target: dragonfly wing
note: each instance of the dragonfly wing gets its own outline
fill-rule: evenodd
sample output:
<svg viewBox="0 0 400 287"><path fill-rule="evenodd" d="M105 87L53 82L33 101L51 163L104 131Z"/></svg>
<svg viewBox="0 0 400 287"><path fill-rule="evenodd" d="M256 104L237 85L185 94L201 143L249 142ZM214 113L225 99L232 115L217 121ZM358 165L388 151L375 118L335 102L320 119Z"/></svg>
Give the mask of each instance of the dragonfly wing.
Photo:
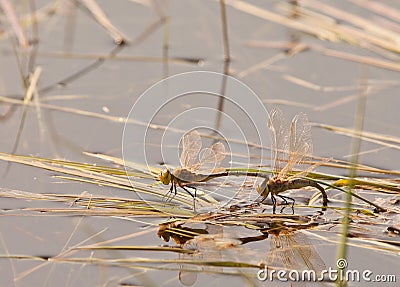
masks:
<svg viewBox="0 0 400 287"><path fill-rule="evenodd" d="M268 127L271 139L271 152L272 170L276 176L283 168L286 163L287 154L286 149L287 151L288 133L288 125L281 110L277 108L274 108L269 115L268 123Z"/></svg>
<svg viewBox="0 0 400 287"><path fill-rule="evenodd" d="M204 153L203 151L200 161L200 164L198 168L198 172L200 172L203 174L210 174L217 170L220 171L219 167L221 163L225 157L225 147L221 142L217 142L208 148L204 149Z"/></svg>
<svg viewBox="0 0 400 287"><path fill-rule="evenodd" d="M286 166L280 171L279 176L284 176L295 168L300 165L303 160L312 153L312 146L311 127L308 121L306 114L300 113L294 117L290 125L288 141L287 142L288 157Z"/></svg>
<svg viewBox="0 0 400 287"><path fill-rule="evenodd" d="M283 235L279 234L280 235L274 235L270 240L270 249L267 258L267 265L277 269L298 270L298 263L296 260L293 246L290 245L290 241L287 235Z"/></svg>
<svg viewBox="0 0 400 287"><path fill-rule="evenodd" d="M296 250L299 256L303 262L303 268L313 270L318 273L317 274L322 272L322 270L326 269L326 265L315 249L311 244L307 238L306 235L300 232L298 232L293 235L291 239L293 242L293 246L297 246Z"/></svg>
<svg viewBox="0 0 400 287"><path fill-rule="evenodd" d="M184 134L181 140L182 146L182 152L180 158L180 163L182 167L190 169L191 167L195 166L198 160L198 155L201 149L202 145L202 143L200 135L195 129L191 131Z"/></svg>

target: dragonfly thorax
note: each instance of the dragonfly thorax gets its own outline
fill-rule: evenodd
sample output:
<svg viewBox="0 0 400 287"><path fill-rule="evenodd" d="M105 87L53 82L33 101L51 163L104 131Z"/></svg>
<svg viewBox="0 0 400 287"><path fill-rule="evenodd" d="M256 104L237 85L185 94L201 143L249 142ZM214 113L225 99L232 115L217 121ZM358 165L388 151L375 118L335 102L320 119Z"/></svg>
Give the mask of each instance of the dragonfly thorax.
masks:
<svg viewBox="0 0 400 287"><path fill-rule="evenodd" d="M272 178L264 180L256 189L256 190L261 196L265 198L268 197L269 193L277 194L281 192L285 191L289 189L289 180L280 178L277 176L272 177Z"/></svg>
<svg viewBox="0 0 400 287"><path fill-rule="evenodd" d="M267 186L268 190L274 194L277 194L281 192L285 191L289 189L289 181L280 178L274 177L268 181Z"/></svg>

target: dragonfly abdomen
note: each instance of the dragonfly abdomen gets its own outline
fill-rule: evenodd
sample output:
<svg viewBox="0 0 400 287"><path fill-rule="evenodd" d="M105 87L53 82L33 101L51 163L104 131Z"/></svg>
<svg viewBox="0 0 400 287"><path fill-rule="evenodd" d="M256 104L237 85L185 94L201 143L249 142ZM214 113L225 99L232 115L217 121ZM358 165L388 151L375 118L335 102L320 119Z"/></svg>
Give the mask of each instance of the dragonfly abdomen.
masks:
<svg viewBox="0 0 400 287"><path fill-rule="evenodd" d="M324 210L326 209L328 200L327 195L323 187L318 184L317 182L311 180L300 178L296 178L298 179L286 180L281 180L277 179L271 180L268 182L268 186L269 190L272 194L278 194L287 190L298 189L300 189L309 186L317 188L321 193L322 197L323 204Z"/></svg>
<svg viewBox="0 0 400 287"><path fill-rule="evenodd" d="M197 173L190 171L186 169L175 169L173 173L174 177L178 179L179 181L187 183L194 182L204 182L217 177L227 176L229 174L226 172L211 174L205 174Z"/></svg>
<svg viewBox="0 0 400 287"><path fill-rule="evenodd" d="M294 187L291 187L291 189L295 189L302 188L308 186L314 187L318 189L321 192L323 205L323 210L326 210L328 200L327 195L324 188L316 182L312 180L304 179L295 179L291 181Z"/></svg>
<svg viewBox="0 0 400 287"><path fill-rule="evenodd" d="M296 179L290 180L289 179L288 184L289 189L300 189L309 186L316 187L316 183L313 181L307 179L303 179L300 178Z"/></svg>

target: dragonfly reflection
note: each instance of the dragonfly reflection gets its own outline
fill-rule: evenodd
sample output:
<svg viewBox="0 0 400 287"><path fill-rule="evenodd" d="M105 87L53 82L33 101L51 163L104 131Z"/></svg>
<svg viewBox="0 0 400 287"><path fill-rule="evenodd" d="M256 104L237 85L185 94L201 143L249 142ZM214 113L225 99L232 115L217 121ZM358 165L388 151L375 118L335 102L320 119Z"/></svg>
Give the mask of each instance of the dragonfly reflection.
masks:
<svg viewBox="0 0 400 287"><path fill-rule="evenodd" d="M167 242L172 238L173 241L181 247L184 252L180 253L178 262L181 261L179 269L178 278L182 285L191 286L196 282L198 273L206 273L210 271L217 272L221 272L223 268L215 266L205 266L196 264L197 262L206 261L212 262L221 260L221 254L218 245L222 235L222 227L214 225L206 224L206 228L202 229L186 227L181 224L170 223L168 224L161 224L157 235Z"/></svg>
<svg viewBox="0 0 400 287"><path fill-rule="evenodd" d="M198 273L220 272L224 271L219 265L225 253L225 260L240 249L240 257L235 256L230 260L250 263L264 261L268 278L272 277L271 270L297 270L300 275L303 270L314 271L316 276L320 276L321 272L325 269L325 264L313 246L301 230L308 229L318 226L318 222L309 217L295 217L292 216L278 219L274 218L264 218L260 221L252 222L256 225L259 225L261 234L248 237L236 237L234 233L224 232L224 229L230 227L219 224L218 220L212 224L205 224L206 228L192 228L178 222L161 224L157 235L167 242L171 239L182 248L178 262L179 266L178 280L185 286L191 286L196 282ZM270 247L267 254L253 250L256 245L252 245L246 248L247 244L269 239ZM304 286L305 282L293 282L294 286ZM205 261L211 263L204 265ZM262 243L259 247L264 248Z"/></svg>
<svg viewBox="0 0 400 287"><path fill-rule="evenodd" d="M283 270L289 271L294 270L299 271L295 273L300 275L303 271L307 274L305 278L311 280L318 278L326 267L323 261L315 249L304 234L297 229L302 229L301 225L294 228L288 227L281 221L277 221L271 223L268 229L268 234L271 235L270 240L270 249L267 255L267 263L268 269ZM296 286L305 286L305 282L298 282L300 281L295 282ZM309 228L309 226L304 226L304 228ZM311 275L313 277L306 278Z"/></svg>

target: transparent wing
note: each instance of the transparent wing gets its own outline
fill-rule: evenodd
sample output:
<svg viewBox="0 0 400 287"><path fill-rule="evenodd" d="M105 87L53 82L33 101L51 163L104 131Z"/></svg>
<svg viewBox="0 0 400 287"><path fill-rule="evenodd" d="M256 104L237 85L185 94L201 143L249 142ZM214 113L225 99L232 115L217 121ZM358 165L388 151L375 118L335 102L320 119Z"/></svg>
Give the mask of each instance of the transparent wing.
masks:
<svg viewBox="0 0 400 287"><path fill-rule="evenodd" d="M267 265L273 269L280 270L296 270L300 272L302 270L298 260L299 259L296 253L296 246L292 246L292 243L290 237L292 235L285 232L283 234L275 235L270 239L270 249L267 256ZM302 282L298 281L300 282L296 282L296 286L306 286L306 282Z"/></svg>
<svg viewBox="0 0 400 287"><path fill-rule="evenodd" d="M286 164L287 154L288 130L288 125L281 110L275 107L271 112L269 116L268 123L268 127L271 139L271 154L272 168L274 175L278 175L285 165Z"/></svg>
<svg viewBox="0 0 400 287"><path fill-rule="evenodd" d="M305 269L313 270L319 273L326 269L326 265L315 249L304 234L300 232L296 232L290 239L292 242L292 246L294 246L296 251L297 251L298 255L301 259L303 264L302 264Z"/></svg>
<svg viewBox="0 0 400 287"><path fill-rule="evenodd" d="M296 259L294 247L291 244L290 240L287 235L283 235L279 234L280 235L274 235L270 240L270 250L267 257L267 262L268 266L272 266L275 268L285 269L286 268L289 270L296 270L298 267L298 263Z"/></svg>
<svg viewBox="0 0 400 287"><path fill-rule="evenodd" d="M190 169L195 168L196 164L198 161L198 155L201 149L202 145L202 143L200 135L195 129L184 134L181 140L182 146L182 152L180 158L180 162L181 166L190 170Z"/></svg>
<svg viewBox="0 0 400 287"><path fill-rule="evenodd" d="M204 174L210 174L215 172L218 171L218 172L224 170L219 168L221 163L225 157L225 147L221 142L217 142L208 148L204 149L204 151L200 159L199 165L197 168L197 172Z"/></svg>
<svg viewBox="0 0 400 287"><path fill-rule="evenodd" d="M304 160L307 155L311 155L312 151L312 145L311 128L307 117L305 113L300 113L294 117L290 125L289 135L287 143L287 149L288 153L287 162L285 166L279 173L279 177L285 177L287 174L289 172L296 168Z"/></svg>

